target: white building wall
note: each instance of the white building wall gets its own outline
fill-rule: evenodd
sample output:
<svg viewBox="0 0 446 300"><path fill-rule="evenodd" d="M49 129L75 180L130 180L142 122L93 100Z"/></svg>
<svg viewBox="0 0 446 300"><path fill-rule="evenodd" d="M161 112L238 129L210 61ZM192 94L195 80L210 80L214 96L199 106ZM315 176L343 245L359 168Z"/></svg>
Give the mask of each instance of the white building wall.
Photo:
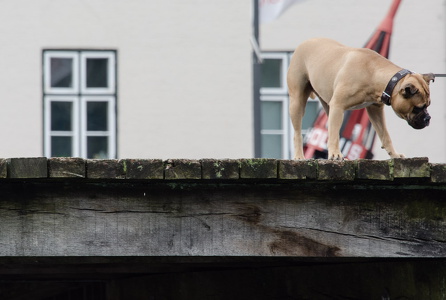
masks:
<svg viewBox="0 0 446 300"><path fill-rule="evenodd" d="M262 50L292 50L299 44L308 38L317 37L327 37L335 39L349 46L362 47L369 38L386 14L392 1L388 0L363 1L347 0L306 0L298 3L291 7L278 20L260 26L261 36L260 41ZM446 73L445 24L445 1L433 0L418 1L414 0L402 0L400 7L395 18L390 53L390 59L399 66L421 73ZM432 103L429 111L432 117L430 126L422 130L414 130L404 121L398 118L390 108L386 107L386 116L390 133L397 151L404 153L407 157L426 156L433 162L446 162L446 103L445 99L446 87L446 78L438 78L431 86L431 97ZM380 149L381 143L377 139L374 151L376 159L387 159L388 157L384 150Z"/></svg>
<svg viewBox="0 0 446 300"><path fill-rule="evenodd" d="M253 153L252 89L251 78L251 52L249 40L251 32L250 1L151 1L95 0L87 1L69 0L59 1L5 0L0 3L0 91L2 108L0 112L0 157L39 156L43 155L42 96L42 50L52 48L93 49L117 49L118 55L118 157L164 158L173 157L197 158L206 157L251 157Z"/></svg>

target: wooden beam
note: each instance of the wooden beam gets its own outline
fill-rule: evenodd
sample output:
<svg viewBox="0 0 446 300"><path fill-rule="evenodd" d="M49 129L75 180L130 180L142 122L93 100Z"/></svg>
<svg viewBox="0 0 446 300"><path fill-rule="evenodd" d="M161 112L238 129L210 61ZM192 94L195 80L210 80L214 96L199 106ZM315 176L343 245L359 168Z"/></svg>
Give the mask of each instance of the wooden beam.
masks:
<svg viewBox="0 0 446 300"><path fill-rule="evenodd" d="M425 158L372 161L367 160L338 162L327 161L241 160L86 160L84 159L8 159L7 175L0 179L0 245L0 256L20 257L109 256L185 256L330 257L417 257L442 257L446 255L446 201L446 174L444 165L430 164ZM27 168L38 168L28 174L24 173ZM48 171L42 170L42 165L48 166Z"/></svg>

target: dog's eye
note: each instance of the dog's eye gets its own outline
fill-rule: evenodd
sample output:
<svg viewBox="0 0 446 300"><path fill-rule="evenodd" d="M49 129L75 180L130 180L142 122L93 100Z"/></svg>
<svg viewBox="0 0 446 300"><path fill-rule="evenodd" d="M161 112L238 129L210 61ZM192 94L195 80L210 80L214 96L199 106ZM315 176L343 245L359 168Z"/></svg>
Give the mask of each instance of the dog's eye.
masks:
<svg viewBox="0 0 446 300"><path fill-rule="evenodd" d="M407 99L410 98L419 93L419 90L412 85L413 84L408 84L404 89L403 97Z"/></svg>

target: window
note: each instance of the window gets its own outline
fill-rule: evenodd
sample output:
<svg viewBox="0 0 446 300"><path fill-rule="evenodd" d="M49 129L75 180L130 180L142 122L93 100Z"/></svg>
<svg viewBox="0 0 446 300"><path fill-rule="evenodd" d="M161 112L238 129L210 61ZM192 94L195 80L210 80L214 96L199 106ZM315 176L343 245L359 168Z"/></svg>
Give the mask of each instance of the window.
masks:
<svg viewBox="0 0 446 300"><path fill-rule="evenodd" d="M278 158L287 159L291 158L294 151L293 146L293 131L289 116L289 112L288 108L289 102L289 97L286 82L286 76L292 52L271 52L262 54L261 77L260 100L260 113L261 157L268 158ZM319 102L311 99L307 103L305 115L303 120L302 131L304 136L310 126L311 128L319 110Z"/></svg>
<svg viewBox="0 0 446 300"><path fill-rule="evenodd" d="M44 50L43 55L43 88L44 110L44 154L48 157L64 157L77 156L87 158L116 158L116 51L81 51L59 50Z"/></svg>
<svg viewBox="0 0 446 300"><path fill-rule="evenodd" d="M266 96L261 96L261 156L271 158L281 158L288 157L288 140L287 136L289 124L288 117L288 98L285 96Z"/></svg>

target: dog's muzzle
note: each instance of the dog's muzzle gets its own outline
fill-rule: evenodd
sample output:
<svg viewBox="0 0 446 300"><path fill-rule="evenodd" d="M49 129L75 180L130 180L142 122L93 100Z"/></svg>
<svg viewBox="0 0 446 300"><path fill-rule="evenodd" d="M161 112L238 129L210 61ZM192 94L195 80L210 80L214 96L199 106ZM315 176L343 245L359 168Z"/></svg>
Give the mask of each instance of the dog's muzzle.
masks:
<svg viewBox="0 0 446 300"><path fill-rule="evenodd" d="M426 127L427 126L429 126L431 117L427 111L427 107L422 108L416 107L413 109L413 113L415 113L415 115L412 119L408 121L409 125L413 127L415 129L422 129Z"/></svg>

